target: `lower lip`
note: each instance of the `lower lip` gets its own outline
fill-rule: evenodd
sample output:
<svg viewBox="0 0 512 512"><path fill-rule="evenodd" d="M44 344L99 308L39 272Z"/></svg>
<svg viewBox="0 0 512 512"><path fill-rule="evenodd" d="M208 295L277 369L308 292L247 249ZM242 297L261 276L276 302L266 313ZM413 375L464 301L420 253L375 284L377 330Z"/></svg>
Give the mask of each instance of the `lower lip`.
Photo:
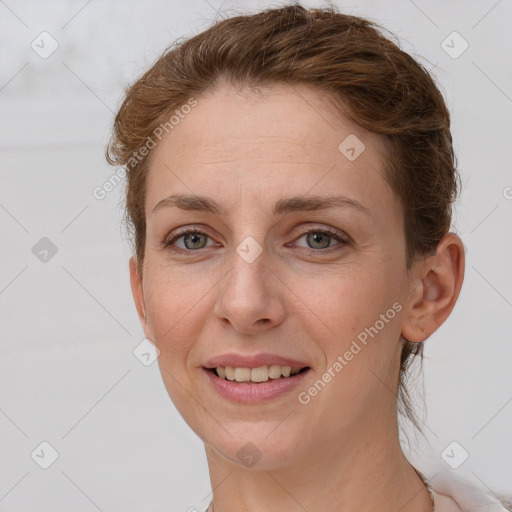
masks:
<svg viewBox="0 0 512 512"><path fill-rule="evenodd" d="M310 368L296 375L287 378L271 379L267 382L257 383L229 381L219 377L211 371L203 368L203 372L205 373L213 387L221 396L235 402L244 403L256 403L269 400L285 394L299 385L309 372Z"/></svg>

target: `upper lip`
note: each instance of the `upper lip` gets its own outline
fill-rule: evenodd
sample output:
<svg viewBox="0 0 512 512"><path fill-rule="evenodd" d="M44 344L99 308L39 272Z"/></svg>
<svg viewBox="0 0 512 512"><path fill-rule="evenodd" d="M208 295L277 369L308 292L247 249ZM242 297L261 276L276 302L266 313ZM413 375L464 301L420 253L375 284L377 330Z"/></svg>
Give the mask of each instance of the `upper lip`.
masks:
<svg viewBox="0 0 512 512"><path fill-rule="evenodd" d="M308 363L290 358L268 353L260 353L249 355L247 355L232 353L217 356L207 361L204 365L204 367L209 369L219 367L217 366L225 367L254 368L273 365L289 366L293 368L300 368L309 367Z"/></svg>

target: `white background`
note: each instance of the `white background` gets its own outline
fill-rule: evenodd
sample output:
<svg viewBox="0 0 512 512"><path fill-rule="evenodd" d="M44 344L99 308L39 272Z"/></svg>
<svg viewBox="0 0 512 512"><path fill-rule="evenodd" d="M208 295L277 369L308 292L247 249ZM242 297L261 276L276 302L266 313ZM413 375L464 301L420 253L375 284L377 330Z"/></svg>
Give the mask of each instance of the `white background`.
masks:
<svg viewBox="0 0 512 512"><path fill-rule="evenodd" d="M209 501L210 486L203 445L176 411L163 386L156 362L147 368L131 353L144 337L132 302L128 272L129 244L123 239L121 223L122 184L100 201L91 194L115 172L103 159L112 117L125 86L150 65L173 40L202 31L215 19L221 0L157 1L31 1L1 0L0 5L0 108L1 152L0 223L2 246L0 253L0 510L4 512L42 511L186 511L190 506L202 510ZM436 457L454 440L469 453L469 458L455 472L504 494L512 495L512 232L512 184L511 161L512 69L510 65L512 4L509 0L459 1L396 0L383 2L338 2L343 12L370 17L397 34L405 50L415 54L438 79L453 116L453 135L464 187L453 224L468 249L466 275L460 298L449 320L427 341L424 368L427 415L424 430ZM29 455L44 440L56 449L60 457L47 469L40 468ZM30 45L45 30L60 44L56 52L43 60ZM440 45L455 30L470 44L456 60L450 57ZM44 264L31 251L41 237L49 237L59 251ZM222 16L276 4L265 2L223 2Z"/></svg>

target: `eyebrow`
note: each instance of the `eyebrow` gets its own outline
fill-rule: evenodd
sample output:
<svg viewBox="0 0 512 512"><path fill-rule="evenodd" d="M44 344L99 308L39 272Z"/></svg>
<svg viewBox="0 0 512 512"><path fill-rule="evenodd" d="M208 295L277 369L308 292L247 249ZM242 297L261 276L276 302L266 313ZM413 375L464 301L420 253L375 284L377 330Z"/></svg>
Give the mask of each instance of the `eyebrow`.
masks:
<svg viewBox="0 0 512 512"><path fill-rule="evenodd" d="M371 210L355 200L344 196L298 196L294 197L286 198L281 199L275 203L273 210L273 215L281 215L297 211L309 211L322 210L335 207L349 207L371 216ZM183 210L203 212L219 215L225 215L225 211L217 202L210 198L204 196L181 194L173 194L158 202L152 210L153 214L162 209L168 207L177 207Z"/></svg>

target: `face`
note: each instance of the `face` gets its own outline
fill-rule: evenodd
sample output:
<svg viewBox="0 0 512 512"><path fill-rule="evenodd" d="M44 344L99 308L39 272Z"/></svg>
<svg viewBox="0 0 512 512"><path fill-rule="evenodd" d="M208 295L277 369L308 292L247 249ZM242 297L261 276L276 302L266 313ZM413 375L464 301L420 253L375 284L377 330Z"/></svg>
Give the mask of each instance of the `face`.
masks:
<svg viewBox="0 0 512 512"><path fill-rule="evenodd" d="M343 449L368 436L371 429L394 422L402 324L412 285L406 268L403 214L398 199L384 178L382 139L335 113L325 97L310 88L275 87L262 94L239 92L225 86L197 98L199 104L151 151L145 204L147 231L142 279L131 260L132 287L145 334L160 350L158 362L167 391L183 418L205 443L226 458L241 466L240 448L256 450L262 455L258 467L266 469L315 458L322 452ZM204 368L214 357L234 354L240 356L272 355L294 360L309 369L293 377L283 377L263 383L228 383ZM234 365L251 368L264 365L256 363ZM193 196L179 201L178 195Z"/></svg>

